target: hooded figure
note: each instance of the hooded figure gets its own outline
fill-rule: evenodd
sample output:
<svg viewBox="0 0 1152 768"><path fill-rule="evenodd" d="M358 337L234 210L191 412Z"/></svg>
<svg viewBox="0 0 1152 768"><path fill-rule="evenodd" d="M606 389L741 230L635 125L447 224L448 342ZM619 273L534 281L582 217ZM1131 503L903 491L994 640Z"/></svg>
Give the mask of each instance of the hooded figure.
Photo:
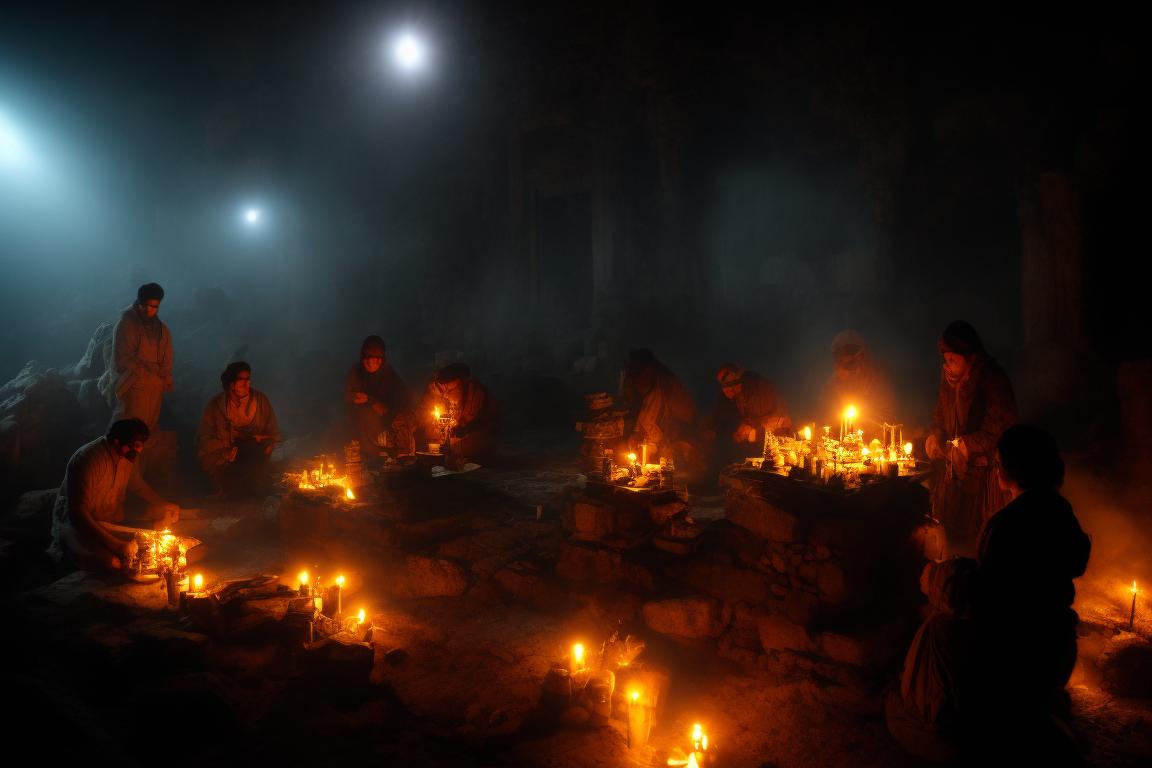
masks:
<svg viewBox="0 0 1152 768"><path fill-rule="evenodd" d="M993 471L996 444L1006 429L1017 421L1017 410L1012 386L1005 372L987 353L975 329L964 321L955 321L946 328L939 340L938 347L943 359L938 397L929 434L925 442L925 452L934 465L931 496L933 516L943 525L948 539L949 555L972 555L982 523L1007 502L1007 494L1000 489Z"/></svg>
<svg viewBox="0 0 1152 768"><path fill-rule="evenodd" d="M413 432L414 426L411 410L411 393L403 381L389 364L386 357L385 341L380 336L370 335L362 342L359 362L351 367L345 380L345 400L348 406L349 428L352 437L360 442L362 453L365 457L378 456L379 448L390 446L402 454L414 454Z"/></svg>
<svg viewBox="0 0 1152 768"><path fill-rule="evenodd" d="M215 396L205 407L196 438L198 458L202 469L212 478L217 494L238 497L257 495L263 491L267 483L267 466L274 447L282 438L271 403L265 394L251 387L251 369L248 363L239 360L228 365L220 377L223 392Z"/></svg>
<svg viewBox="0 0 1152 768"><path fill-rule="evenodd" d="M458 464L469 459L488 459L495 450L498 424L498 412L487 388L471 376L468 365L457 362L444 367L429 381L421 406L421 419L426 439L433 444L447 437L449 450ZM448 421L443 425L436 417L437 413ZM446 424L448 435L442 434Z"/></svg>
<svg viewBox="0 0 1152 768"><path fill-rule="evenodd" d="M123 310L114 330L105 372L100 381L100 388L114 408L112 422L130 418L139 418L154 432L159 419L163 393L173 390L172 366L174 361L171 335L167 327L158 317L158 311L165 292L157 283L148 283L139 287L136 302Z"/></svg>
<svg viewBox="0 0 1152 768"><path fill-rule="evenodd" d="M848 406L854 406L863 422L870 427L869 434L879 434L884 423L896 423L895 398L889 379L875 363L863 338L855 330L843 330L834 337L831 348L834 364L834 370L823 388L821 396L821 416L826 424L837 424Z"/></svg>
<svg viewBox="0 0 1152 768"><path fill-rule="evenodd" d="M786 405L773 385L763 377L734 364L726 364L717 371L716 378L721 390L712 412L705 422L705 434L710 442L715 441L716 458L720 464L727 464L761 452L766 433L784 434L789 431L791 421Z"/></svg>
<svg viewBox="0 0 1152 768"><path fill-rule="evenodd" d="M681 469L700 463L701 455L695 444L696 436L697 409L689 393L676 376L647 349L632 349L624 372L623 394L628 407L628 419L631 425L630 448L646 442L649 446L649 457L673 456Z"/></svg>

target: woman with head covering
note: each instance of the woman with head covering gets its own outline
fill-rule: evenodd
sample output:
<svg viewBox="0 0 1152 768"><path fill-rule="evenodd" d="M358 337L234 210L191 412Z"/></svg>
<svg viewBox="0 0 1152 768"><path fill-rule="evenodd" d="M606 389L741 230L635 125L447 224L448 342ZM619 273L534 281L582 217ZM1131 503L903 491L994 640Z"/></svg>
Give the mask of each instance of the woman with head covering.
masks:
<svg viewBox="0 0 1152 768"><path fill-rule="evenodd" d="M1017 421L1017 410L1012 386L1005 372L987 353L975 329L963 320L947 325L939 340L938 347L943 359L938 396L930 431L925 442L925 452L934 465L931 500L933 515L943 526L947 536L949 554L972 555L981 525L1008 500L998 485L993 469L997 441L1007 428Z"/></svg>
<svg viewBox="0 0 1152 768"><path fill-rule="evenodd" d="M894 393L887 377L876 364L863 338L855 330L843 330L835 336L831 346L834 368L821 393L821 417L827 424L837 424L848 405L856 408L861 422L868 427L869 437L880 434L884 423L895 423L897 418Z"/></svg>
<svg viewBox="0 0 1152 768"><path fill-rule="evenodd" d="M413 440L414 427L411 410L411 393L403 381L387 361L385 342L380 336L370 335L362 342L359 362L348 371L345 384L345 400L348 406L349 428L352 437L360 442L362 454L370 462L379 455L378 446L389 442L400 454L413 454L415 450Z"/></svg>

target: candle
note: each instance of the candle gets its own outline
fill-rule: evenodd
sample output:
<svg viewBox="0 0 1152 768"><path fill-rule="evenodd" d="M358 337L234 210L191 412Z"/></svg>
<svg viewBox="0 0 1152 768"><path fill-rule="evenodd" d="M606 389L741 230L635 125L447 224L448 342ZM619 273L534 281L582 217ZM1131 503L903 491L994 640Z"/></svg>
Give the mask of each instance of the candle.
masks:
<svg viewBox="0 0 1152 768"><path fill-rule="evenodd" d="M702 745L705 741L706 737L704 735L701 723L694 723L692 731L693 752L698 752L702 750Z"/></svg>
<svg viewBox="0 0 1152 768"><path fill-rule="evenodd" d="M366 617L366 613L365 609L360 609L358 613L358 625L364 625Z"/></svg>
<svg viewBox="0 0 1152 768"><path fill-rule="evenodd" d="M345 580L344 575L338 575L335 581L337 589L336 591L337 603L336 616L339 617L342 612L342 591Z"/></svg>
<svg viewBox="0 0 1152 768"><path fill-rule="evenodd" d="M1129 631L1132 631L1134 626L1134 618L1135 614L1137 593L1138 593L1136 580L1134 580L1131 588L1132 594L1132 600L1130 618L1129 627Z"/></svg>
<svg viewBox="0 0 1152 768"><path fill-rule="evenodd" d="M639 711L639 699L640 695L639 691L634 690L629 693L628 727L628 747L631 749L636 749L643 746L641 717Z"/></svg>
<svg viewBox="0 0 1152 768"><path fill-rule="evenodd" d="M810 441L812 432L811 427L805 425L803 432L803 439L806 441Z"/></svg>
<svg viewBox="0 0 1152 768"><path fill-rule="evenodd" d="M198 573L193 576L192 581L192 591L198 593L202 590L204 581L203 575L200 573Z"/></svg>
<svg viewBox="0 0 1152 768"><path fill-rule="evenodd" d="M641 466L648 465L648 444L649 443L645 442L641 444Z"/></svg>
<svg viewBox="0 0 1152 768"><path fill-rule="evenodd" d="M308 595L310 591L310 579L308 571L302 571L298 575L299 589L300 595Z"/></svg>
<svg viewBox="0 0 1152 768"><path fill-rule="evenodd" d="M585 650L583 644L577 643L572 646L572 672L577 672L584 668L584 658Z"/></svg>

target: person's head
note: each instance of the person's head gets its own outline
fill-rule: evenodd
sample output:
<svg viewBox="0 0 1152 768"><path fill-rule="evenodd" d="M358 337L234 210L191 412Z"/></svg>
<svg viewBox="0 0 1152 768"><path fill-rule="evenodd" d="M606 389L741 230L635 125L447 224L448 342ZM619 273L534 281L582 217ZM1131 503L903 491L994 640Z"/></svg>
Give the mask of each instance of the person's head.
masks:
<svg viewBox="0 0 1152 768"><path fill-rule="evenodd" d="M1001 436L997 445L997 462L1001 485L1007 488L1013 484L1021 490L1044 489L1058 489L1063 483L1065 468L1056 440L1051 434L1037 427L1021 424L1008 428Z"/></svg>
<svg viewBox="0 0 1152 768"><path fill-rule="evenodd" d="M944 369L950 376L961 377L969 370L977 357L985 354L983 343L976 331L970 324L964 321L954 321L945 328L938 342L938 348L944 359Z"/></svg>
<svg viewBox="0 0 1152 768"><path fill-rule="evenodd" d="M249 363L242 361L237 361L229 364L221 374L220 379L224 391L233 397L241 399L246 397L250 394L251 380L251 369Z"/></svg>
<svg viewBox="0 0 1152 768"><path fill-rule="evenodd" d="M109 428L106 436L115 451L124 459L134 462L142 450L150 435L149 427L141 420L137 418L129 418L116 421Z"/></svg>
<svg viewBox="0 0 1152 768"><path fill-rule="evenodd" d="M645 395L651 390L655 383L655 369L656 359L651 349L644 348L630 349L625 371L626 376L641 395Z"/></svg>
<svg viewBox="0 0 1152 768"><path fill-rule="evenodd" d="M148 283L139 287L135 304L138 313L143 317L147 319L156 317L161 303L164 297L164 290L158 283Z"/></svg>
<svg viewBox="0 0 1152 768"><path fill-rule="evenodd" d="M386 358L386 348L384 340L380 337L375 335L370 335L362 342L361 351L361 362L364 370L370 373L375 373L380 370Z"/></svg>
<svg viewBox="0 0 1152 768"><path fill-rule="evenodd" d="M739 396L742 391L742 385L745 371L742 367L729 363L720 367L716 375L716 379L720 387L722 392L727 399L731 400Z"/></svg>
<svg viewBox="0 0 1152 768"><path fill-rule="evenodd" d="M837 378L844 380L851 379L859 375L864 370L866 349L863 338L856 332L852 330L843 330L835 336L832 343L832 351L835 367L834 371Z"/></svg>
<svg viewBox="0 0 1152 768"><path fill-rule="evenodd" d="M457 362L444 367L436 375L436 385L445 396L458 396L466 382L470 379L470 369L465 363Z"/></svg>

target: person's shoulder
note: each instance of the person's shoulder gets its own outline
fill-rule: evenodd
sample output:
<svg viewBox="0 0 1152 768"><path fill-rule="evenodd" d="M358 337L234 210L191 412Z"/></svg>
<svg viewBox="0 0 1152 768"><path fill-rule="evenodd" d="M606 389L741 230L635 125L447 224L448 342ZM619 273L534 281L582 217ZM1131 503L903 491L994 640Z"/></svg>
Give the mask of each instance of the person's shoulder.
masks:
<svg viewBox="0 0 1152 768"><path fill-rule="evenodd" d="M87 466L105 459L111 459L107 444L106 438L102 436L92 440L76 449L69 461L69 466Z"/></svg>

